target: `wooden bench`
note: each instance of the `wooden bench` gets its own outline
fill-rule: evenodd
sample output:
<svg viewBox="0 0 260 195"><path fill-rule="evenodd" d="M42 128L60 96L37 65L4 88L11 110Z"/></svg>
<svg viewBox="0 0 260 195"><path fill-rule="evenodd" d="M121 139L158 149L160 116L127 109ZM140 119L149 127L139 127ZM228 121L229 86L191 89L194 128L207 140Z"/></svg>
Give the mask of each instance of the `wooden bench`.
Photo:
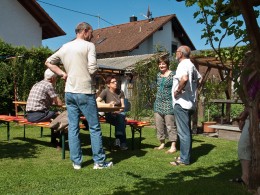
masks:
<svg viewBox="0 0 260 195"><path fill-rule="evenodd" d="M10 122L12 122L16 123L20 125L23 125L24 135L24 140L25 138L26 125L34 126L39 127L40 127L40 137L44 136L43 135L43 128L50 128L50 122L42 122L36 123L28 122L26 118L19 116L0 115L0 122L6 125L7 127L7 140L10 141ZM62 145L62 159L65 159L65 133L66 135L67 131L61 131L60 141ZM80 124L80 128L82 129L86 127L82 124Z"/></svg>
<svg viewBox="0 0 260 195"><path fill-rule="evenodd" d="M130 126L132 135L132 150L134 150L134 137L135 133L139 133L139 149L141 149L142 133L142 132L143 127L150 125L150 123L145 121L128 120L127 120L126 123L126 125Z"/></svg>
<svg viewBox="0 0 260 195"><path fill-rule="evenodd" d="M238 126L236 126L225 124L218 124L214 125L211 125L208 127L216 129L218 132L218 137L221 138L227 139L230 140L238 141L240 137L241 133L241 131Z"/></svg>
<svg viewBox="0 0 260 195"><path fill-rule="evenodd" d="M50 122L46 122L34 123L28 122L26 118L18 116L1 115L0 114L0 119L1 123L5 124L7 127L7 140L10 141L10 122L14 122L24 126L24 139L25 137L25 125L29 125L36 126L40 127L40 137L42 137L43 133L43 128L45 127L49 127Z"/></svg>

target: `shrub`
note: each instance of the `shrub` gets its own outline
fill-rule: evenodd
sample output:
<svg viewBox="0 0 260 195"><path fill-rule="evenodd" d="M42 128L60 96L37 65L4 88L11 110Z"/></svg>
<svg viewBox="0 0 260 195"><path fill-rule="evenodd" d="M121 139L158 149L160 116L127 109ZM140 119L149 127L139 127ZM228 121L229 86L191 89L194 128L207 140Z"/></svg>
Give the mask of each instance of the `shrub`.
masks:
<svg viewBox="0 0 260 195"><path fill-rule="evenodd" d="M14 47L0 40L0 65L1 69L0 74L0 100L1 98L0 107L0 114L14 114L14 107L12 103L13 100L25 101L27 100L31 87L37 82L43 79L43 74L46 68L44 64L47 57L53 53L50 49L42 47L38 48L27 49L24 47ZM60 82L58 79L57 85L58 93L62 95L63 100L64 88L64 81Z"/></svg>

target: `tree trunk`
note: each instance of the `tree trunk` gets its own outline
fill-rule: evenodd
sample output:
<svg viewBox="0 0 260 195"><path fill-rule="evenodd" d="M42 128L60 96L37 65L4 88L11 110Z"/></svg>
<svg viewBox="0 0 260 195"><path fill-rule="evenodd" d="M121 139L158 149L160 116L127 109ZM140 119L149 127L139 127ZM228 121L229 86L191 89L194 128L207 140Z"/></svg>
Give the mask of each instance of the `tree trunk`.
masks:
<svg viewBox="0 0 260 195"><path fill-rule="evenodd" d="M260 186L260 138L259 123L259 119L258 115L260 95L260 91L258 91L253 101L248 97L248 90L246 85L245 87L245 80L241 79L241 84L244 85L243 90L245 99L244 100L245 106L249 107L250 126L249 131L250 135L251 151L252 155L250 171L249 176L249 189L257 189L258 186ZM256 76L259 77L260 75L260 32L259 27L256 20L256 16L254 12L252 1L242 0L234 0L240 8L243 17L245 22L251 49L252 51L252 55L253 61L249 62L251 64L246 64L246 66L251 66L251 68L258 71Z"/></svg>
<svg viewBox="0 0 260 195"><path fill-rule="evenodd" d="M250 126L249 130L250 136L251 150L252 154L251 161L251 166L249 176L249 189L258 189L256 188L260 186L260 142L259 120L258 113L259 107L258 109L259 101L253 101L252 106L251 108L250 106ZM259 91L258 94L259 94L258 97L260 95Z"/></svg>
<svg viewBox="0 0 260 195"><path fill-rule="evenodd" d="M249 75L248 70L252 70L254 71L256 70L251 68L255 65L250 59L248 59L249 63L244 64L245 68L243 72L242 70L241 81L241 85L243 85L243 90L242 92L243 94L241 98L245 104L245 107L247 107L249 111L249 115L250 123L249 130L251 149L251 164L249 174L249 189L256 190L260 185L260 132L259 121L260 105L260 90L257 91L255 96L251 99L249 94L248 93L249 88L251 87L250 83L246 83L248 82ZM254 80L255 78L259 78L260 76L259 72L257 72L253 77L251 80ZM253 56L247 56L247 58L254 58ZM258 80L258 85L260 85L260 80Z"/></svg>

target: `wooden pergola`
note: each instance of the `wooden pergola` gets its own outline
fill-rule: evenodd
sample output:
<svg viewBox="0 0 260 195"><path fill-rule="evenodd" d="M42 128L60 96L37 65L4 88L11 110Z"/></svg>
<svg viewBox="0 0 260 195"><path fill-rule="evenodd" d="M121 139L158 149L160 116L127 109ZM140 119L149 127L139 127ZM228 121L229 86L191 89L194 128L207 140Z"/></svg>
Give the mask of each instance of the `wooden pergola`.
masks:
<svg viewBox="0 0 260 195"><path fill-rule="evenodd" d="M206 71L204 75L202 75L203 77L201 84L198 89L198 96L200 96L206 82L209 78L210 72L215 69L218 73L219 74L220 82L226 82L228 87L225 89L226 100L218 100L221 101L226 101L228 102L233 100L231 100L232 78L232 63L231 61L225 62L225 64L222 63L218 58L214 57L194 56L190 58L192 59L191 60L199 71L200 73L200 67L206 67ZM228 121L230 121L230 119L231 103L226 103L226 116ZM198 110L198 115L202 116L203 110L200 110L200 114ZM223 103L222 105L222 109L223 111ZM223 112L222 111L222 116L223 116ZM198 107L202 104L198 103L200 104ZM218 102L217 100L216 103Z"/></svg>
<svg viewBox="0 0 260 195"><path fill-rule="evenodd" d="M224 65L222 64L220 60L219 60L215 57L200 57L194 56L196 57L192 57L191 60L199 70L200 65L201 66L203 66L207 67L207 69L205 74L203 77L202 83L200 86L199 91L202 89L209 76L211 70L213 69L217 69L218 71L218 73L222 82L227 82L228 86L228 88L225 92L227 100L231 98L231 79L229 79L232 75L232 67L231 62L226 62L226 64Z"/></svg>

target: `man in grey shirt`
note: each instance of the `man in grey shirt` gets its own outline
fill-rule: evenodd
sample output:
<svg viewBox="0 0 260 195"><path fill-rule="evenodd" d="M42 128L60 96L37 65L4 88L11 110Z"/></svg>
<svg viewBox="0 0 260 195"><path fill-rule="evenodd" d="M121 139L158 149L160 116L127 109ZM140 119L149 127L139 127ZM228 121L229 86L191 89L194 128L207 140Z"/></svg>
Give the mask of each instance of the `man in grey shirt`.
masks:
<svg viewBox="0 0 260 195"><path fill-rule="evenodd" d="M103 149L102 138L102 134L98 117L97 104L95 98L95 89L93 86L93 79L98 69L96 61L96 52L94 44L90 42L93 30L91 26L85 22L78 24L75 30L76 34L76 39L63 45L60 49L47 59L45 65L54 72L62 77L66 81L65 90L65 97L66 107L68 111L69 132L68 135L70 151L70 159L72 160L74 169L81 169L82 157L82 151L80 146L79 131L79 122L81 113L85 116L88 122L90 134L94 165L93 169L101 169L110 167L114 164L111 162L105 162L106 155ZM64 72L60 67L54 64L57 62L61 62L66 70Z"/></svg>

